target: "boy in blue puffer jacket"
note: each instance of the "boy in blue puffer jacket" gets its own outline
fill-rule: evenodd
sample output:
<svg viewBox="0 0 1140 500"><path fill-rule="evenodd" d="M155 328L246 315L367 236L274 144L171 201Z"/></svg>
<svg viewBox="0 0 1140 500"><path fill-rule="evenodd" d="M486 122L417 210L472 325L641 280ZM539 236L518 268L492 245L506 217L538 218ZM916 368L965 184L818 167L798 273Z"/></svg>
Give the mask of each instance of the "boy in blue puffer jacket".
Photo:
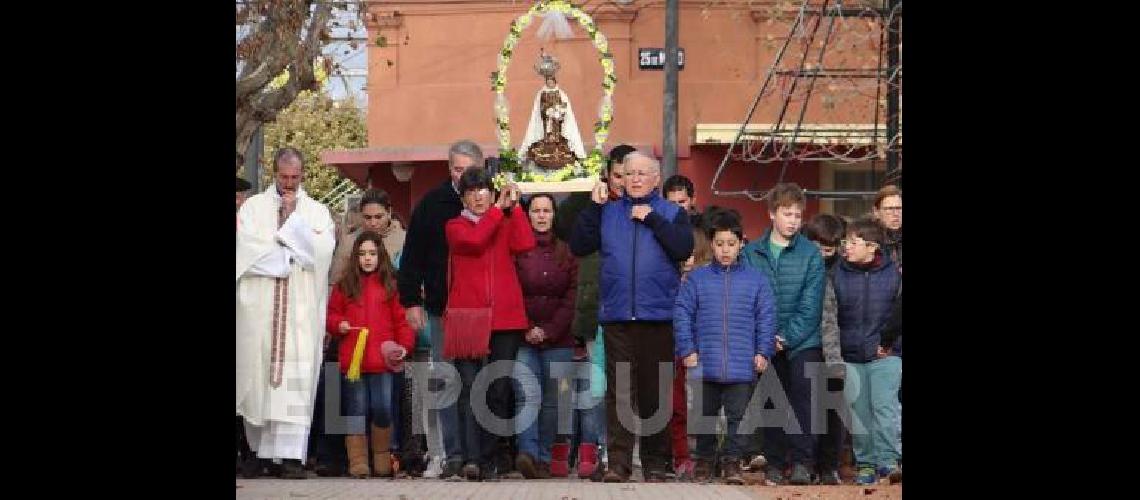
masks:
<svg viewBox="0 0 1140 500"><path fill-rule="evenodd" d="M902 373L902 359L892 352L894 341L891 330L885 328L895 309L902 278L888 253L882 250L882 229L875 220L862 219L849 224L843 245L846 252L836 271L834 281L842 358L847 364L844 394L855 418L852 431L854 454L858 469L857 484L874 484L880 476L887 476L896 467L901 454L897 425L899 409L897 397Z"/></svg>
<svg viewBox="0 0 1140 500"><path fill-rule="evenodd" d="M674 328L676 352L695 379L701 380L701 415L715 419L723 406L727 419L727 430L721 455L721 469L728 484L743 484L740 459L748 438L737 431L748 404L757 372L765 369L775 350L775 332L777 324L775 297L766 277L760 272L738 261L742 243L742 229L738 218L733 213L719 213L710 224L709 232L714 262L693 270L679 290L674 307ZM717 439L716 433L702 433L697 436L695 478L699 481L708 480L711 474Z"/></svg>

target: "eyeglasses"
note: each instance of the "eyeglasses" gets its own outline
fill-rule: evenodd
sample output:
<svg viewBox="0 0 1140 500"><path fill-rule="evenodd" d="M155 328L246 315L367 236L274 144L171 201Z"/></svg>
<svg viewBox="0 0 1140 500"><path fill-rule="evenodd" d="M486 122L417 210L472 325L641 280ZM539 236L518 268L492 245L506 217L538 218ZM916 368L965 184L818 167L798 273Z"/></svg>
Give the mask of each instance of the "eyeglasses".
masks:
<svg viewBox="0 0 1140 500"><path fill-rule="evenodd" d="M479 189L473 189L469 190L464 193L465 196L471 196L481 198L486 196L490 193L489 189L485 188Z"/></svg>
<svg viewBox="0 0 1140 500"><path fill-rule="evenodd" d="M873 243L865 240L859 239L843 239L839 241L841 246L845 246L849 243L854 244L862 244L869 245Z"/></svg>

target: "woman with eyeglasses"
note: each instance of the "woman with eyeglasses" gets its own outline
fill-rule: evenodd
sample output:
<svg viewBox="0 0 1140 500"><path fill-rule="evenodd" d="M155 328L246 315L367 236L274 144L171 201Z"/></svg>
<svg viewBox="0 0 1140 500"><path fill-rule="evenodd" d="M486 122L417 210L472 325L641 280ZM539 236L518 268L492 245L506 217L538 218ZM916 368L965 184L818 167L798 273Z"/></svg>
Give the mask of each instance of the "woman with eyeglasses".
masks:
<svg viewBox="0 0 1140 500"><path fill-rule="evenodd" d="M471 167L462 174L457 186L464 208L460 214L446 223L445 232L449 250L448 300L444 316L444 356L458 370L462 386L458 402L459 424L457 431L462 450L462 457L448 457L448 461L463 460L462 476L469 480L497 479L496 463L509 462L509 457L497 457L496 436L479 424L473 410L484 406L472 404L472 385L477 374L485 365L501 360L514 360L529 324L513 256L533 249L536 244L527 216L518 205L518 187L512 183L495 196L490 175L483 168ZM485 394L474 395L487 398L486 405L495 416L506 420L512 416L510 378L498 377L493 380ZM511 435L513 429L492 429L499 435ZM490 310L489 331L486 327L486 309Z"/></svg>

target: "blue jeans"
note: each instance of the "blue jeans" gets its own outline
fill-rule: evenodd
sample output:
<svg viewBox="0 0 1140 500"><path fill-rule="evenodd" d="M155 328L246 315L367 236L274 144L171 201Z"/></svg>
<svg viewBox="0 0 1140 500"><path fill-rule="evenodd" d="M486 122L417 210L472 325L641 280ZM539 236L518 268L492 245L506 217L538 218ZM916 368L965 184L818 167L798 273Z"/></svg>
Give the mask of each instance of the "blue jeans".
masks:
<svg viewBox="0 0 1140 500"><path fill-rule="evenodd" d="M900 405L897 398L902 374L902 359L892 355L866 363L847 363L847 375L843 394L852 408L852 415L863 428L852 428L852 441L856 463L860 467L894 467L901 457L901 445L899 430Z"/></svg>
<svg viewBox="0 0 1140 500"><path fill-rule="evenodd" d="M449 460L460 460L464 456L459 431L460 423L456 403L440 409L428 410L428 433L433 434L433 428L438 422L438 426L434 430L442 435L444 450ZM427 314L431 332L431 360L433 364L444 363L443 354L444 341L442 318L438 316ZM429 385L430 391L438 398L442 396L443 380L433 380Z"/></svg>
<svg viewBox="0 0 1140 500"><path fill-rule="evenodd" d="M551 448L558 430L559 399L561 381L570 377L572 368L569 364L572 360L573 352L572 348L556 348L538 349L526 343L518 348L513 378L515 383L516 408L520 416L527 406L538 410L536 419L517 418L516 423L519 451L526 453L543 463L551 463ZM567 416L566 435L573 427L573 410L570 395L567 390L563 397L567 401L563 409ZM562 367L552 367L551 363L568 363Z"/></svg>
<svg viewBox="0 0 1140 500"><path fill-rule="evenodd" d="M358 416L363 418L349 418L348 424L349 434L364 434L369 415L373 425L383 428L391 425L393 416L392 407L393 378L391 373L363 373L359 381L348 381L346 377L342 382L346 411L346 415L350 417Z"/></svg>
<svg viewBox="0 0 1140 500"><path fill-rule="evenodd" d="M575 419L580 433L579 438L579 444L599 444L604 441L606 420L604 402L604 397L595 397L590 392L589 363L582 363L581 368L586 374L580 375L587 378L576 380L576 389L580 399L576 402Z"/></svg>

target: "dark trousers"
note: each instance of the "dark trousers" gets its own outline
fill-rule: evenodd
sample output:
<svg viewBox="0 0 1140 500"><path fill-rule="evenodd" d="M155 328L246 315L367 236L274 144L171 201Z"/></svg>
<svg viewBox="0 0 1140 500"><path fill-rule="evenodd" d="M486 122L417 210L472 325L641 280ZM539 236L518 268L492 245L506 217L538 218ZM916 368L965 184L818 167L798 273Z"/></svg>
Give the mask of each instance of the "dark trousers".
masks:
<svg viewBox="0 0 1140 500"><path fill-rule="evenodd" d="M840 459L844 444L846 430L839 412L849 413L846 402L843 397L843 379L827 378L827 392L820 395L820 401L831 399L831 404L820 404L821 408L829 407L826 417L827 431L818 435L817 452L817 467L821 473L826 471L837 470L840 464Z"/></svg>
<svg viewBox="0 0 1140 500"><path fill-rule="evenodd" d="M342 468L346 461L346 453L343 430L335 430L329 431L326 427L326 414L330 411L335 411L337 415L344 415L340 391L330 392L326 390L326 381L331 379L340 381L339 363L333 362L325 362L320 371L315 398L314 413L310 435L310 447L313 451L318 463L336 468ZM335 341L330 346L334 353L337 346ZM327 408L331 404L333 408Z"/></svg>
<svg viewBox="0 0 1140 500"><path fill-rule="evenodd" d="M487 358L476 360L455 360L454 364L459 373L462 387L457 405L459 421L458 435L463 451L462 456L466 462L474 462L483 467L493 464L498 446L499 437L483 428L476 419L471 404L472 397L485 397L489 409L496 417L507 419L513 415L513 394L510 377L497 378L489 385L486 394L471 394L475 378L483 367L490 363L501 360L515 360L522 337L519 331L497 331L492 333L490 341L490 353Z"/></svg>
<svg viewBox="0 0 1140 500"><path fill-rule="evenodd" d="M753 384L745 383L726 384L706 381L701 383L702 415L706 417L717 417L722 406L726 414L727 426L721 457L728 459L740 459L745 448L749 435L739 434L738 429L752 394ZM717 436L715 432L702 432L697 435L696 455L701 459L712 460L716 458Z"/></svg>
<svg viewBox="0 0 1140 500"><path fill-rule="evenodd" d="M236 435L238 455L242 461L248 460L254 458L254 455L246 439L243 425L244 418L240 416L236 416Z"/></svg>
<svg viewBox="0 0 1140 500"><path fill-rule="evenodd" d="M420 418L420 414L416 412L415 399L423 397L414 393L414 385L409 369L404 371L396 374L396 390L394 396L397 400L395 406L400 417L394 421L393 445L399 456L401 470L417 475L421 474L425 465L423 460L427 449L426 436L423 432L416 434L413 419ZM409 357L414 361L425 362L431 357L426 351L416 352Z"/></svg>
<svg viewBox="0 0 1140 500"><path fill-rule="evenodd" d="M822 351L818 348L803 351L790 358L785 350L773 357L772 364L790 404L793 415L801 432L785 432L782 427L773 427L766 423L764 429L764 454L770 466L780 470L786 467L789 455L792 464L801 464L811 469L815 463L815 451L818 436L813 433L811 417L812 405L811 379L808 373L809 367L819 367L822 363ZM775 408L769 400L765 408Z"/></svg>
<svg viewBox="0 0 1140 500"><path fill-rule="evenodd" d="M662 405L668 415L672 409L671 397L673 378L673 332L671 323L657 322L628 322L604 325L605 369L607 384L605 396L609 468L626 477L632 472L633 430L622 425L618 417L618 411L628 411L633 406L637 407L638 416L643 420L652 417ZM641 461L645 470L663 472L669 469L670 451L668 425L653 434L640 433L640 447ZM631 363L631 393L617 394L617 364L622 362ZM660 362L668 366L668 376L660 378ZM660 392L663 385L666 391Z"/></svg>

